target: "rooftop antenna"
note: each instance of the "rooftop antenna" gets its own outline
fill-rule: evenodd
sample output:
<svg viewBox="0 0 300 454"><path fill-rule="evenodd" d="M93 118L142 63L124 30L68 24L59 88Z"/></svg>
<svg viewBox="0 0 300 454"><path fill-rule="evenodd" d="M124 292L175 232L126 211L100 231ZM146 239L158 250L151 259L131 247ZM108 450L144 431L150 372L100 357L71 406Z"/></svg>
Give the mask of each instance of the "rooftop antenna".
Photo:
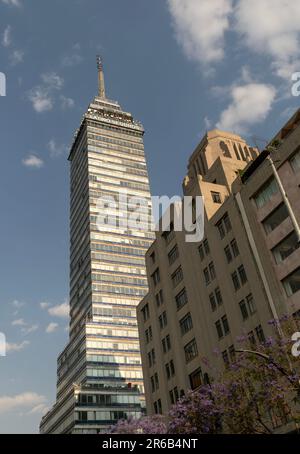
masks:
<svg viewBox="0 0 300 454"><path fill-rule="evenodd" d="M98 95L99 97L104 99L106 98L105 89L105 84L103 66L103 58L99 55L97 55L97 60L98 78Z"/></svg>

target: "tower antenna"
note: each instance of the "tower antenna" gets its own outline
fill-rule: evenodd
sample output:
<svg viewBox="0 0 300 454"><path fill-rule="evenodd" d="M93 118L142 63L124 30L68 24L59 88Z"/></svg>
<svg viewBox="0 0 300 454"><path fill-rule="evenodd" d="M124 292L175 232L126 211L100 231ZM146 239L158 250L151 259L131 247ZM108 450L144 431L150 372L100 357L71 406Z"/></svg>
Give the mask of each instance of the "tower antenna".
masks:
<svg viewBox="0 0 300 454"><path fill-rule="evenodd" d="M98 78L98 96L105 99L106 98L105 91L105 84L103 66L103 58L99 55L97 55L97 60Z"/></svg>

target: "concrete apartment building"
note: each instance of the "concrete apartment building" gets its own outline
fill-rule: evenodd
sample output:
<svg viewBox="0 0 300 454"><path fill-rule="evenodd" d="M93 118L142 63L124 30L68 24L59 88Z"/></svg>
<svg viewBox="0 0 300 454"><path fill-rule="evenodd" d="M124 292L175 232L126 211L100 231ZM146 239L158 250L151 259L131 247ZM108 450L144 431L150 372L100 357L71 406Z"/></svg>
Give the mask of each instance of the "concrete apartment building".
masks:
<svg viewBox="0 0 300 454"><path fill-rule="evenodd" d="M273 331L268 321L287 313L292 314L300 310L300 251L295 228L295 221L300 223L300 111L298 111L275 137L281 144L272 155L295 216L293 224L273 174L267 151L261 153L250 147L239 136L216 130L207 133L191 156L183 186L184 195L196 196L200 195L205 197L205 234L201 243L189 243L185 241L185 232L174 231L174 224L170 221L170 231L157 232L156 239L147 252L146 259L149 291L137 308L147 407L148 414L166 413L179 396L207 381L234 359L237 337L247 335L251 343L264 340Z"/></svg>

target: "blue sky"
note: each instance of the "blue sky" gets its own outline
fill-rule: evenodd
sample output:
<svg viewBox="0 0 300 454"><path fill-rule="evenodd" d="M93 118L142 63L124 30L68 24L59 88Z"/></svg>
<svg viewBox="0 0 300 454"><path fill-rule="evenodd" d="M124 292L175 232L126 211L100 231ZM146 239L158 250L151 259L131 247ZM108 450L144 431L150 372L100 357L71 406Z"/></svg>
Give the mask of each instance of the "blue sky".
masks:
<svg viewBox="0 0 300 454"><path fill-rule="evenodd" d="M129 0L0 0L0 71L7 76L7 97L0 97L1 138L0 195L1 217L0 228L1 274L0 297L0 331L7 335L8 355L0 358L0 433L36 433L42 412L55 400L56 358L67 341L68 267L68 207L69 189L67 151L73 135L88 104L97 92L96 53L104 56L107 93L144 124L146 130L145 143L152 193L156 195L180 193L188 158L207 128L219 127L241 133L252 145L254 136L266 141L271 138L299 105L299 98L291 96L291 74L300 70L300 3L293 0Z"/></svg>

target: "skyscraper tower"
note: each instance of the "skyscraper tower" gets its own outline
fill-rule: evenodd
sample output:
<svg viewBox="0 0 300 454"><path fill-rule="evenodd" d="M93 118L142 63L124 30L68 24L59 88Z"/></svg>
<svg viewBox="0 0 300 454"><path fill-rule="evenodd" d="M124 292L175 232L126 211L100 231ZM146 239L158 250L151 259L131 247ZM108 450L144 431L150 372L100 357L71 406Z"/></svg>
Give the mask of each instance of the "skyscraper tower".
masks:
<svg viewBox="0 0 300 454"><path fill-rule="evenodd" d="M102 60L98 56L98 95L89 106L75 135L69 157L71 172L70 223L70 325L69 342L58 358L57 385L57 396L55 405L41 420L40 433L102 433L119 419L141 416L144 406L144 392L136 316L136 307L147 291L147 284L144 255L154 238L151 230L128 227L124 221L132 207L128 201L132 197L143 197L146 201L145 217L152 210L143 141L144 130L141 124L133 119L132 115L122 110L118 103L106 98ZM108 217L102 216L105 206L102 200L116 200L116 206L112 209L116 222L112 223Z"/></svg>

